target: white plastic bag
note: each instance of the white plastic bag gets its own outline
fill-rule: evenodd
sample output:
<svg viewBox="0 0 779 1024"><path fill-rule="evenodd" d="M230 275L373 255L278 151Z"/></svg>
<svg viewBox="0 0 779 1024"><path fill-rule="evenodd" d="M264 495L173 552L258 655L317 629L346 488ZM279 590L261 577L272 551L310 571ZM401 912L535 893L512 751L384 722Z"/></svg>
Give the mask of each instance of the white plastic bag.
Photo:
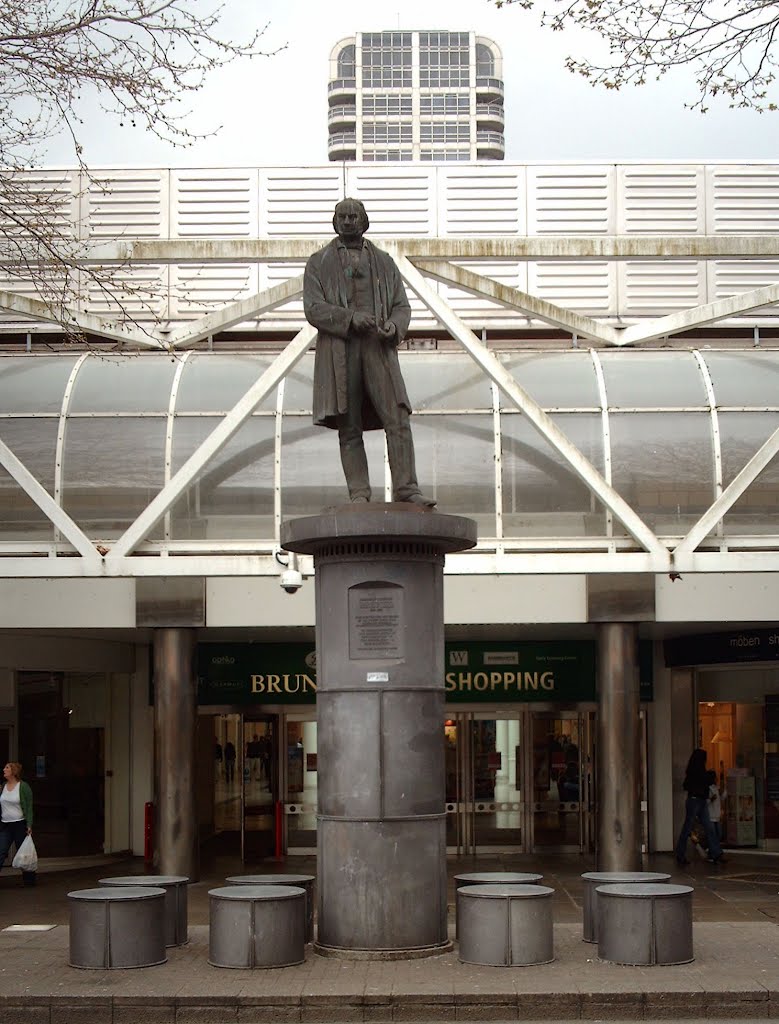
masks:
<svg viewBox="0 0 779 1024"><path fill-rule="evenodd" d="M33 872L37 871L38 861L37 852L31 836L27 835L16 852L12 862L12 867L28 872Z"/></svg>

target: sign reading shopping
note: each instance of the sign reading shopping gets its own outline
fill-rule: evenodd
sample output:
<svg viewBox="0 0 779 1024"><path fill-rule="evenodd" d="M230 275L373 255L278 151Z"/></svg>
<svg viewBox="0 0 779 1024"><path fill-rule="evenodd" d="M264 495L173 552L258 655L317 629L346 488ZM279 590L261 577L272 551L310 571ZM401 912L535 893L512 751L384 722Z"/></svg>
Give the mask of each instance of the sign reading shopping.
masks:
<svg viewBox="0 0 779 1024"><path fill-rule="evenodd" d="M447 702L592 701L596 699L596 683L594 645L586 642L512 643L448 643L445 648L445 689Z"/></svg>
<svg viewBox="0 0 779 1024"><path fill-rule="evenodd" d="M483 642L449 643L445 645L444 682L447 703L550 702L594 701L596 697L595 647L587 640L539 643ZM200 705L314 704L316 696L316 655L313 645L294 643L257 644L203 644L198 647L198 697ZM392 673L390 663L387 668L390 681Z"/></svg>

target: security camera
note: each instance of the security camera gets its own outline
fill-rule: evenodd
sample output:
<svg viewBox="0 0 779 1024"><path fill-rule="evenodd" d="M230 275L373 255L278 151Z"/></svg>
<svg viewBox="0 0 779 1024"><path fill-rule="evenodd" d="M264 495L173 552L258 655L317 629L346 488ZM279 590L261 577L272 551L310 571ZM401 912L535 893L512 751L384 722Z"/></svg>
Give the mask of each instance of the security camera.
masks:
<svg viewBox="0 0 779 1024"><path fill-rule="evenodd" d="M294 594L303 586L303 578L301 573L295 569L287 569L280 575L280 585L287 594Z"/></svg>

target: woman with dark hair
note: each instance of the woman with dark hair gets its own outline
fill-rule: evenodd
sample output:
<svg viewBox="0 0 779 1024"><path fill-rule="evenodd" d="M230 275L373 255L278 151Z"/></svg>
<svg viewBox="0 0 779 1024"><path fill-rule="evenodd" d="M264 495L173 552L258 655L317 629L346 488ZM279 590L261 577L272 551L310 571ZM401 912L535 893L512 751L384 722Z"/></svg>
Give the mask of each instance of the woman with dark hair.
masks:
<svg viewBox="0 0 779 1024"><path fill-rule="evenodd" d="M0 868L4 862L13 843L18 850L26 836L32 835L33 802L31 789L28 783L21 780L22 766L19 762L8 762L3 769L4 780L0 794ZM22 871L23 883L28 886L34 885L36 880L35 872Z"/></svg>
<svg viewBox="0 0 779 1024"><path fill-rule="evenodd" d="M709 813L709 792L710 780L706 765L706 751L697 747L691 754L686 770L683 787L687 794L685 809L685 819L676 845L675 854L677 863L681 866L689 863L686 854L687 842L696 819L700 821L704 828L708 847L708 860L713 863L725 863L719 840L712 825Z"/></svg>

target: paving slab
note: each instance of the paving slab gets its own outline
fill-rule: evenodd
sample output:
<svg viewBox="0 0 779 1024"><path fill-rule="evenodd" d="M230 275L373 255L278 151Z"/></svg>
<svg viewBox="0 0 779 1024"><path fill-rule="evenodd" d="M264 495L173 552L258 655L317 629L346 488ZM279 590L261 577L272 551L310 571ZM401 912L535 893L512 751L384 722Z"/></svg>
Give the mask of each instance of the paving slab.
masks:
<svg viewBox="0 0 779 1024"><path fill-rule="evenodd" d="M553 888L555 962L517 969L460 964L456 950L419 960L361 961L319 957L309 945L304 963L288 968L227 970L208 965L208 891L242 868L233 859L209 866L207 877L189 887L189 943L167 949L168 963L148 969L87 971L68 967L69 927L68 891L94 886L106 867L92 863L70 872L44 871L35 890L23 890L15 873L0 874L0 1024L262 1024L393 1024L407 1022L588 1020L779 1019L779 856L757 858L734 854L725 868L696 862L680 872L669 855L649 857L646 869L670 871L674 880L693 885L694 962L672 967L629 967L600 961L596 944L582 942L583 872L595 869L592 858L558 855L543 856L544 882ZM472 870L533 870L539 863L532 856L451 860L449 874L450 935L454 936L454 874ZM314 859L289 860L263 869L316 874ZM9 924L53 923L55 927L46 932L1 931ZM113 874L144 873L139 860L115 863Z"/></svg>
<svg viewBox="0 0 779 1024"><path fill-rule="evenodd" d="M169 964L137 970L85 971L68 967L56 949L31 958L27 942L6 949L1 965L0 1020L61 1020L79 1024L83 1021L134 1022L256 1022L360 1022L547 1019L560 1019L769 1018L779 1004L779 929L772 923L731 924L699 922L694 925L695 962L677 967L627 967L600 961L581 940L579 925L555 925L556 962L536 967L505 968L460 964L455 951L422 961L358 964L318 957L309 946L304 965L272 970L229 970L212 967L206 963L207 926L192 926L193 942L171 950Z"/></svg>

